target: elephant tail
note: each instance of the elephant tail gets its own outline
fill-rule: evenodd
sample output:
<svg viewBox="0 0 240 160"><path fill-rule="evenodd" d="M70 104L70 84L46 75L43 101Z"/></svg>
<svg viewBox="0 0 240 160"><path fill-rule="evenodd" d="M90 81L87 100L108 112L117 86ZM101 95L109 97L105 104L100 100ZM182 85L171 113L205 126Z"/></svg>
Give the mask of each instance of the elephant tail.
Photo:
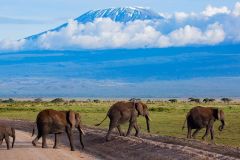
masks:
<svg viewBox="0 0 240 160"><path fill-rule="evenodd" d="M97 126L98 126L102 124L106 119L108 115L107 113L106 117L99 123L94 125Z"/></svg>
<svg viewBox="0 0 240 160"><path fill-rule="evenodd" d="M191 114L188 112L184 121L182 128L182 130L184 130L186 123L187 120L189 115Z"/></svg>

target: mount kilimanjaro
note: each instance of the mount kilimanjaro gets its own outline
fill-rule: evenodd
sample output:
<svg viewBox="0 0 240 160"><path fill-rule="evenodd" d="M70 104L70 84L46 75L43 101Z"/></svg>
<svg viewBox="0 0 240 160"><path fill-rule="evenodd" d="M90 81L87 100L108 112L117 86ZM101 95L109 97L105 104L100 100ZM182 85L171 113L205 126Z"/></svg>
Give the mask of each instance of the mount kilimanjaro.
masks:
<svg viewBox="0 0 240 160"><path fill-rule="evenodd" d="M114 21L117 22L125 23L137 20L159 20L164 18L157 13L149 9L140 7L120 7L118 8L112 8L95 10L91 10L74 19L76 21L79 23L83 23L84 24L89 22L93 22L95 19L100 18L109 18ZM68 25L68 23L65 23L53 29L48 30L38 34L27 37L25 39L29 40L33 40L37 38L43 34L49 31L58 31Z"/></svg>

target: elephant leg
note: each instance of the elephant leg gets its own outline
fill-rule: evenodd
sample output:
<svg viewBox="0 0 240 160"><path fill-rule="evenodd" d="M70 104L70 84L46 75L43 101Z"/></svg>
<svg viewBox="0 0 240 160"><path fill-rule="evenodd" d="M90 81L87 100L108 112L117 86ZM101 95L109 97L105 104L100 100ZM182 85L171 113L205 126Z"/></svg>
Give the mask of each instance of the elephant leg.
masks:
<svg viewBox="0 0 240 160"><path fill-rule="evenodd" d="M211 140L213 144L214 142L214 132L213 125L210 130L211 136Z"/></svg>
<svg viewBox="0 0 240 160"><path fill-rule="evenodd" d="M71 128L67 128L66 130L68 138L70 143L71 151L75 151L73 144L73 140L72 135L73 137L72 133L72 129Z"/></svg>
<svg viewBox="0 0 240 160"><path fill-rule="evenodd" d="M3 140L2 138L0 141L0 146L2 144Z"/></svg>
<svg viewBox="0 0 240 160"><path fill-rule="evenodd" d="M211 127L207 126L206 129L204 136L202 138L204 141L205 139L208 135L210 130L210 128Z"/></svg>
<svg viewBox="0 0 240 160"><path fill-rule="evenodd" d="M195 140L197 134L200 130L201 129L196 129L192 135L192 136Z"/></svg>
<svg viewBox="0 0 240 160"><path fill-rule="evenodd" d="M188 127L188 131L187 138L191 138L191 131L192 129L189 125Z"/></svg>
<svg viewBox="0 0 240 160"><path fill-rule="evenodd" d="M10 140L8 135L6 135L5 138L6 143L8 151L10 148Z"/></svg>
<svg viewBox="0 0 240 160"><path fill-rule="evenodd" d="M36 146L37 142L41 137L41 135L39 133L36 138L32 141L33 146Z"/></svg>
<svg viewBox="0 0 240 160"><path fill-rule="evenodd" d="M130 122L129 125L129 126L126 136L129 136L133 127L134 127L134 122Z"/></svg>
<svg viewBox="0 0 240 160"><path fill-rule="evenodd" d="M120 136L124 136L124 134L121 129L120 125L118 125L117 128Z"/></svg>
<svg viewBox="0 0 240 160"><path fill-rule="evenodd" d="M110 139L110 135L113 129L118 126L117 124L117 120L110 120L108 133L107 133L106 137L106 141L109 141Z"/></svg>
<svg viewBox="0 0 240 160"><path fill-rule="evenodd" d="M139 137L139 132L140 130L136 122L134 125L134 127L136 131L135 136L138 137Z"/></svg>
<svg viewBox="0 0 240 160"><path fill-rule="evenodd" d="M46 141L47 137L47 134L43 134L42 137L42 148L48 148L47 145Z"/></svg>
<svg viewBox="0 0 240 160"><path fill-rule="evenodd" d="M59 133L55 133L55 139L53 148L56 149L58 149L59 138L61 134Z"/></svg>

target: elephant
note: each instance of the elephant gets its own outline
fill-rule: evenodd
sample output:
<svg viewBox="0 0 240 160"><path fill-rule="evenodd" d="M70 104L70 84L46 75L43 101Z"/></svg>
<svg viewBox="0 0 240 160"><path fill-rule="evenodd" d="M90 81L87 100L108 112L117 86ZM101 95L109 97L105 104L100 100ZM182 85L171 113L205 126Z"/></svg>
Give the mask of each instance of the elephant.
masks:
<svg viewBox="0 0 240 160"><path fill-rule="evenodd" d="M42 136L42 148L47 148L46 140L46 136L49 134L54 134L55 136L55 140L53 148L58 148L58 146L59 136L64 132L66 132L70 143L71 149L71 151L74 151L73 138L73 133L72 129L77 128L79 132L80 142L83 149L84 145L82 141L82 136L84 133L82 129L81 118L79 114L70 110L71 111L58 111L50 109L47 109L42 111L37 115L36 122L36 123L38 131L37 137L32 141L32 143L35 147L37 142ZM35 131L35 127L33 127L33 130L32 135L33 137Z"/></svg>
<svg viewBox="0 0 240 160"><path fill-rule="evenodd" d="M11 127L4 126L0 126L0 145L2 144L3 140L4 139L5 139L7 146L8 151L10 148L10 141L9 136L13 138L12 144L12 148L14 147L15 139L16 135L15 137L15 129Z"/></svg>
<svg viewBox="0 0 240 160"><path fill-rule="evenodd" d="M187 138L195 138L197 134L202 128L206 128L206 130L204 135L202 138L204 141L207 136L208 136L209 132L211 133L211 140L213 144L214 142L214 129L213 125L216 120L220 120L221 121L221 125L217 128L220 132L224 129L225 123L224 116L224 112L221 110L217 108L207 107L197 106L195 107L194 107L187 113L186 118L183 125L182 129L184 129L186 121L187 121L187 125L188 129ZM191 134L191 130L194 129L196 129L193 134Z"/></svg>
<svg viewBox="0 0 240 160"><path fill-rule="evenodd" d="M147 128L148 132L150 132L150 128L149 121L150 121L148 108L147 105L141 102L131 102L119 101L121 102L117 102L111 106L106 116L100 123L95 125L96 126L97 126L101 125L106 118L109 117L110 120L108 132L106 136L106 141L109 141L110 139L110 135L112 131L116 126L120 135L120 136L124 136L124 134L121 129L120 125L125 123L129 121L129 125L128 130L126 135L127 137L130 133L133 127L134 127L136 132L135 135L137 138L139 135L139 128L137 122L137 117L140 115L145 116L146 120Z"/></svg>

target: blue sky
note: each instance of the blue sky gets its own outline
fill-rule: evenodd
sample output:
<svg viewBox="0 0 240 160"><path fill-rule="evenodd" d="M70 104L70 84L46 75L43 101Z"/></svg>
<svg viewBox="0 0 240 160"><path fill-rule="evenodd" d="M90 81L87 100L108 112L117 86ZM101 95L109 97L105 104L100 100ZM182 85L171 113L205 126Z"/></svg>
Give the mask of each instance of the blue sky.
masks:
<svg viewBox="0 0 240 160"><path fill-rule="evenodd" d="M88 10L95 9L112 7L127 6L140 6L149 7L157 12L172 13L181 11L188 12L201 12L206 6L210 4L216 7L226 6L230 9L232 9L237 0L200 0L202 1L177 0L163 1L159 2L159 0L133 0L129 1L125 0L100 0L102 1L90 0L86 1L80 0L69 0L71 1L61 0L10 0L6 1L0 1L0 39L10 39L14 40L18 39L49 29L53 28L67 21L68 19L77 17Z"/></svg>

